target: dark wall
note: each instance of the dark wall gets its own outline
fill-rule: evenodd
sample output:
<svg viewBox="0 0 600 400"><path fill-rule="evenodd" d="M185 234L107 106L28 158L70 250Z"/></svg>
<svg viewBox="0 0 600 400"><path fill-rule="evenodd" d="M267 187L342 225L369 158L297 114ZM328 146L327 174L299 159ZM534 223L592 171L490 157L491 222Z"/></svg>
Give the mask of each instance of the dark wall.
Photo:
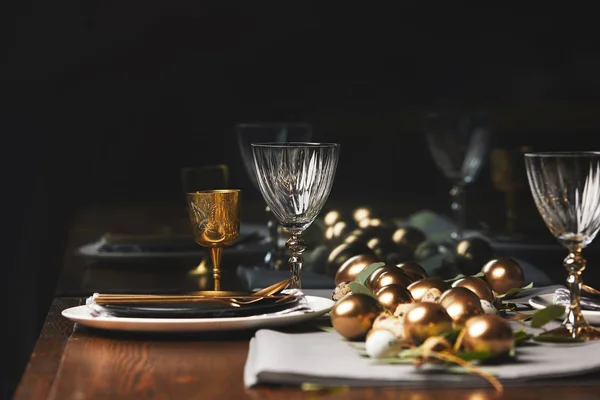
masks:
<svg viewBox="0 0 600 400"><path fill-rule="evenodd" d="M179 170L183 165L227 163L232 167L234 185L249 187L241 165L233 128L236 121L303 120L315 125L315 140L341 142L343 153L334 194L353 192L358 178L365 191L382 192L390 176L376 171L393 170L393 180L425 196L438 193L430 181L443 179L431 163L418 123L420 112L442 106L488 110L494 114L498 144L535 144L542 148L572 146L583 148L596 145L589 134L600 127L597 115L600 59L584 12L546 9L515 9L485 6L464 8L401 7L397 9L346 5L339 7L298 3L275 6L248 4L210 5L184 1L167 2L147 1L97 5L90 2L22 5L14 24L14 41L9 48L9 62L4 74L14 91L6 104L24 109L40 134L48 139L47 149L81 192L81 202L87 197L116 199L149 193L166 196L179 190ZM579 133L576 143L565 140Z"/></svg>

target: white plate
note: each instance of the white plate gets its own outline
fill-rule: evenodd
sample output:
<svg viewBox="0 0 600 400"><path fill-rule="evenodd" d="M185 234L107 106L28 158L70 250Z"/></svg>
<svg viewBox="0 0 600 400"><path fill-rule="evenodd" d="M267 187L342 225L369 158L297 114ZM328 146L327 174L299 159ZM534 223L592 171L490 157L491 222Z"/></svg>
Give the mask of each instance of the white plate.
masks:
<svg viewBox="0 0 600 400"><path fill-rule="evenodd" d="M87 257L100 260L147 259L182 258L194 258L200 257L206 254L206 250L198 245L198 250L192 251L151 252L147 251L133 251L113 252L99 251L106 243L102 237L98 241L81 246L76 251L77 254ZM235 246L225 247L224 252L231 255L240 254L244 255L257 253L258 254L266 253L268 246L265 241L258 241L256 242L246 243ZM246 223L242 223L240 230L241 235L248 235L253 233L257 233L264 238L267 236L267 227L259 224Z"/></svg>
<svg viewBox="0 0 600 400"><path fill-rule="evenodd" d="M553 293L549 293L532 297L529 301L529 303L533 308L537 309L541 309L546 307L546 306L554 304L553 298L554 294ZM590 324L595 325L600 325L600 311L581 310L584 317Z"/></svg>
<svg viewBox="0 0 600 400"><path fill-rule="evenodd" d="M226 331L265 328L289 325L309 320L325 314L335 303L331 300L323 297L305 296L311 311L296 311L284 314L277 313L243 317L221 318L148 318L98 317L91 316L86 305L69 308L62 311L62 316L82 325L94 328L110 330L136 332L197 332Z"/></svg>

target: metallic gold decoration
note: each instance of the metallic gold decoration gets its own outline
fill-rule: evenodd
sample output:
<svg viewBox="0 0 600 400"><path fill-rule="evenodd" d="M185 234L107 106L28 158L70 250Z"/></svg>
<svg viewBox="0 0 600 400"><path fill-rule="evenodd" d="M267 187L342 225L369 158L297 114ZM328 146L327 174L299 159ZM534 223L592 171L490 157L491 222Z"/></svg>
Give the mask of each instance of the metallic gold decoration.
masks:
<svg viewBox="0 0 600 400"><path fill-rule="evenodd" d="M453 329L453 321L444 308L440 304L429 302L422 302L417 304L407 312L404 318L404 325L406 338L415 344L419 345L431 336L437 336L450 331Z"/></svg>
<svg viewBox="0 0 600 400"><path fill-rule="evenodd" d="M499 294L503 294L510 290L510 289L523 287L524 281L524 276L522 268L517 261L508 257L501 257L490 261L483 266L482 270L486 281L493 290Z"/></svg>
<svg viewBox="0 0 600 400"><path fill-rule="evenodd" d="M361 255L352 256L341 265L336 274L334 279L337 286L344 281L350 282L354 280L358 275L361 271L371 264L379 261L378 257L372 254L359 254Z"/></svg>
<svg viewBox="0 0 600 400"><path fill-rule="evenodd" d="M492 247L486 240L476 237L464 239L456 245L456 264L463 273L467 275L472 275L480 271L483 265L493 257L494 253Z"/></svg>
<svg viewBox="0 0 600 400"><path fill-rule="evenodd" d="M491 288L486 281L480 278L476 277L466 277L460 279L456 281L451 285L454 287L463 287L469 289L479 297L479 299L485 300L493 304L494 299L494 295Z"/></svg>
<svg viewBox="0 0 600 400"><path fill-rule="evenodd" d="M336 303L331 310L331 321L334 328L340 335L349 340L359 340L364 339L367 333L371 328L374 321L382 310L381 306L375 299L370 296L362 294L351 294Z"/></svg>
<svg viewBox="0 0 600 400"><path fill-rule="evenodd" d="M412 283L412 281L406 273L394 265L387 264L372 273L366 282L366 286L374 292L383 287L394 284L400 285L406 287Z"/></svg>
<svg viewBox="0 0 600 400"><path fill-rule="evenodd" d="M241 190L216 190L200 191L187 194L190 221L196 242L202 246L210 248L213 269L214 291L220 291L220 264L223 247L231 244L238 238L240 230L241 208Z"/></svg>
<svg viewBox="0 0 600 400"><path fill-rule="evenodd" d="M325 240L329 242L338 242L342 240L349 232L350 226L347 222L343 221L339 221L331 225L326 227L325 232Z"/></svg>
<svg viewBox="0 0 600 400"><path fill-rule="evenodd" d="M425 278L418 281L414 282L407 287L413 297L417 302L421 300L427 291L432 288L436 288L443 292L451 287L443 280L438 278Z"/></svg>
<svg viewBox="0 0 600 400"><path fill-rule="evenodd" d="M395 255L401 256L404 255L407 259L411 253L408 248L404 248L400 246L388 238L380 237L374 237L367 242L367 246L373 250L373 251L380 259L385 260L388 256Z"/></svg>
<svg viewBox="0 0 600 400"><path fill-rule="evenodd" d="M424 232L417 228L408 226L406 227L398 228L392 235L392 240L396 243L400 245L405 245L409 247L414 251L417 247L420 244L426 240L426 236Z"/></svg>
<svg viewBox="0 0 600 400"><path fill-rule="evenodd" d="M343 263L350 258L356 255L363 254L367 254L374 255L374 252L362 242L357 241L350 243L343 243L334 248L330 253L327 259L325 271L329 275L334 276Z"/></svg>
<svg viewBox="0 0 600 400"><path fill-rule="evenodd" d="M342 213L336 210L332 210L332 211L327 212L324 217L324 222L325 226L329 227L335 225L337 222L342 221Z"/></svg>
<svg viewBox="0 0 600 400"><path fill-rule="evenodd" d="M415 262L407 261L396 265L405 272L413 281L417 281L424 278L428 277L427 271L420 265Z"/></svg>
<svg viewBox="0 0 600 400"><path fill-rule="evenodd" d="M374 217L375 215L373 211L370 207L359 207L353 211L353 218L356 223L360 226L360 222L364 220L368 220Z"/></svg>
<svg viewBox="0 0 600 400"><path fill-rule="evenodd" d="M380 304L392 312L396 309L399 304L413 303L414 299L406 287L401 285L396 284L392 284L387 286L382 287L374 293Z"/></svg>
<svg viewBox="0 0 600 400"><path fill-rule="evenodd" d="M470 318L466 323L464 337L463 335L462 344L465 350L476 352L489 352L494 357L499 357L509 355L515 346L512 329L508 321L497 315L483 315Z"/></svg>
<svg viewBox="0 0 600 400"><path fill-rule="evenodd" d="M468 319L472 317L484 314L479 297L472 291L464 287L455 287L444 292L440 298L439 303L445 309L452 319L456 326L463 326Z"/></svg>

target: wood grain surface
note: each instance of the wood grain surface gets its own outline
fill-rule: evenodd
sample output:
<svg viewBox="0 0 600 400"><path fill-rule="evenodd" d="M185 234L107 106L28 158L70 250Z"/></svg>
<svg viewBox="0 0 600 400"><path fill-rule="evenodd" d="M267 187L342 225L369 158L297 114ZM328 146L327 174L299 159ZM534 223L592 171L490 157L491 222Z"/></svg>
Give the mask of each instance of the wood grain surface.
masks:
<svg viewBox="0 0 600 400"><path fill-rule="evenodd" d="M243 371L252 332L185 334L127 334L88 329L71 323L59 314L62 309L80 304L81 299L57 299L54 302L25 373L15 394L15 399L49 399L53 400L74 399L284 399L400 399L421 400L438 399L451 400L456 399L481 400L505 398L510 399L600 399L600 376L596 374L575 379L559 379L507 387L502 395L488 388L462 389L357 388L343 388L325 391L304 391L296 387L260 387L246 390L243 385ZM308 326L295 326L289 330L300 331L312 328Z"/></svg>

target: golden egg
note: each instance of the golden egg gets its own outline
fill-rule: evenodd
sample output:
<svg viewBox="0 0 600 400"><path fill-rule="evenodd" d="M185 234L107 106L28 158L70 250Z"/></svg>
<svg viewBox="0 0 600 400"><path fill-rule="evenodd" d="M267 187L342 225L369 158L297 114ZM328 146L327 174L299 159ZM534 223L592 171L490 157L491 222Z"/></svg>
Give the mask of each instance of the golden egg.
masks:
<svg viewBox="0 0 600 400"><path fill-rule="evenodd" d="M486 281L493 290L499 294L503 294L514 288L519 288L523 286L524 282L524 276L522 268L517 261L508 257L500 257L486 263L482 269Z"/></svg>
<svg viewBox="0 0 600 400"><path fill-rule="evenodd" d="M490 352L493 357L501 357L511 354L515 346L512 329L508 321L497 315L481 315L469 319L466 323L462 344L465 350L477 352Z"/></svg>
<svg viewBox="0 0 600 400"><path fill-rule="evenodd" d="M453 321L444 308L440 304L428 302L422 302L414 305L406 314L404 318L405 337L416 345L420 344L428 338L433 336L437 336L450 331L453 329Z"/></svg>
<svg viewBox="0 0 600 400"><path fill-rule="evenodd" d="M471 275L480 271L483 265L493 257L493 249L487 241L481 238L475 237L471 237L460 241L457 245L455 251L455 261L460 271L467 275Z"/></svg>
<svg viewBox="0 0 600 400"><path fill-rule="evenodd" d="M332 226L336 223L342 220L342 213L336 210L332 210L332 211L327 212L324 217L324 224L327 226Z"/></svg>
<svg viewBox="0 0 600 400"><path fill-rule="evenodd" d="M494 296L492 290L485 280L477 277L466 277L460 279L456 281L451 285L454 287L463 287L469 289L479 297L479 299L485 300L491 303L494 301Z"/></svg>
<svg viewBox="0 0 600 400"><path fill-rule="evenodd" d="M402 253L403 249L389 238L378 237L374 237L367 242L367 246L381 259L385 259L388 255L397 253L398 254Z"/></svg>
<svg viewBox="0 0 600 400"><path fill-rule="evenodd" d="M424 278L428 277L427 271L420 265L415 262L407 261L396 265L405 272L413 281L417 281Z"/></svg>
<svg viewBox="0 0 600 400"><path fill-rule="evenodd" d="M360 340L364 339L367 333L371 328L375 320L382 310L382 308L378 301L370 296L362 294L351 294L335 303L331 311L331 321L334 328L340 335L349 340Z"/></svg>
<svg viewBox="0 0 600 400"><path fill-rule="evenodd" d="M420 244L426 240L426 236L424 232L417 228L413 227L403 227L395 230L395 231L392 235L392 240L400 245L405 245L409 247L414 251L417 247Z"/></svg>
<svg viewBox="0 0 600 400"><path fill-rule="evenodd" d="M472 291L464 287L454 287L444 292L440 298L439 303L446 311L453 321L456 326L463 326L469 318L484 314L479 297Z"/></svg>
<svg viewBox="0 0 600 400"><path fill-rule="evenodd" d="M368 219L367 220L372 218L375 217L373 210L369 207L359 207L353 211L353 218L358 225L362 220Z"/></svg>
<svg viewBox="0 0 600 400"><path fill-rule="evenodd" d="M371 264L379 261L379 258L374 255L370 254L359 254L361 255L352 256L341 265L336 274L334 279L336 286L343 282L350 282L356 279L359 273Z"/></svg>
<svg viewBox="0 0 600 400"><path fill-rule="evenodd" d="M352 243L343 243L334 248L330 253L327 259L326 266L326 273L331 276L334 276L343 263L353 256L361 254L367 254L374 255L373 251L365 244L360 242L354 242Z"/></svg>
<svg viewBox="0 0 600 400"><path fill-rule="evenodd" d="M382 287L375 292L375 295L380 304L392 312L396 309L399 304L413 303L414 299L406 287L401 285L395 284Z"/></svg>
<svg viewBox="0 0 600 400"><path fill-rule="evenodd" d="M432 288L437 288L443 293L451 286L443 280L439 278L431 278L427 277L417 281L410 284L407 288L411 293L415 301L420 301L427 291Z"/></svg>
<svg viewBox="0 0 600 400"><path fill-rule="evenodd" d="M394 284L406 287L412 283L411 279L404 271L392 264L387 264L372 273L366 282L366 286L374 292L383 287Z"/></svg>
<svg viewBox="0 0 600 400"><path fill-rule="evenodd" d="M332 242L338 242L347 235L350 228L349 224L343 221L339 221L334 224L326 228L325 233L325 240Z"/></svg>

